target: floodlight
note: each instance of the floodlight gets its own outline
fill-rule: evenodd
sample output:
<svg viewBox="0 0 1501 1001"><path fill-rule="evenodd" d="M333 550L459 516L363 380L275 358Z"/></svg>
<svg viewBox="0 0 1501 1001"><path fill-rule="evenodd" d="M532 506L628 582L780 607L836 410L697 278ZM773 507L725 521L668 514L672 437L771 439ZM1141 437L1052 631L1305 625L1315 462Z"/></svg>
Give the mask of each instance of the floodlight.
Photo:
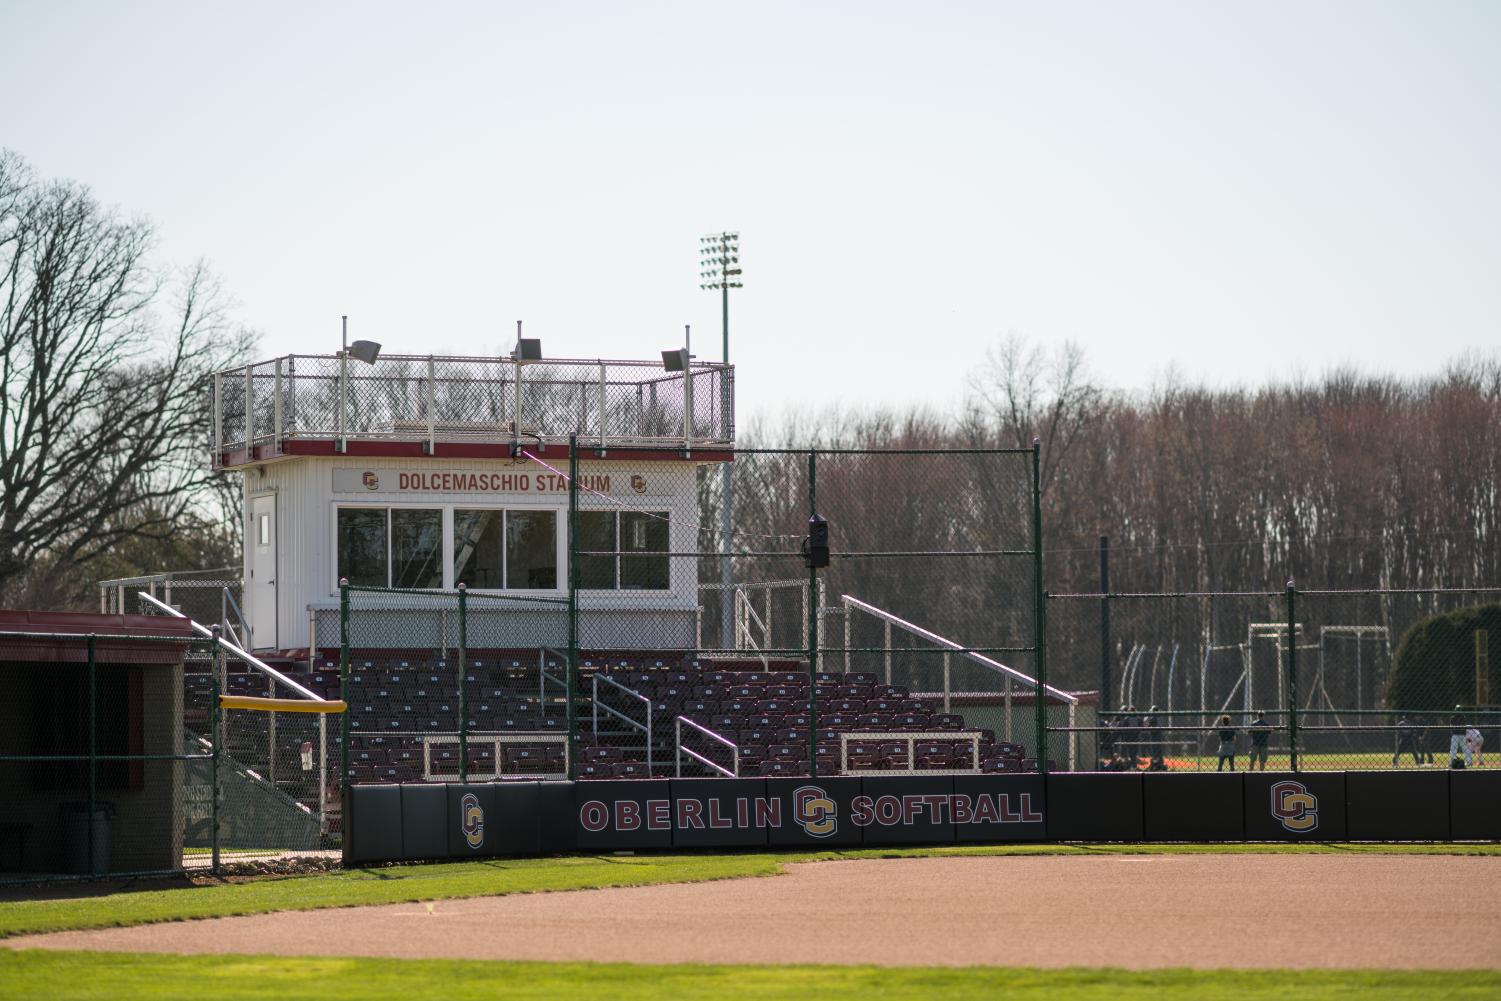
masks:
<svg viewBox="0 0 1501 1001"><path fill-rule="evenodd" d="M536 338L518 338L516 345L513 349L511 356L514 361L538 361L542 359L541 340Z"/></svg>
<svg viewBox="0 0 1501 1001"><path fill-rule="evenodd" d="M382 347L380 343L368 340L356 340L347 349L348 355L368 365L374 365Z"/></svg>
<svg viewBox="0 0 1501 1001"><path fill-rule="evenodd" d="M689 349L685 348L661 351L664 369L669 372L688 371L690 359Z"/></svg>
<svg viewBox="0 0 1501 1001"><path fill-rule="evenodd" d="M726 231L701 238L701 289L721 291L726 298L729 289L743 287L740 280L738 232Z"/></svg>

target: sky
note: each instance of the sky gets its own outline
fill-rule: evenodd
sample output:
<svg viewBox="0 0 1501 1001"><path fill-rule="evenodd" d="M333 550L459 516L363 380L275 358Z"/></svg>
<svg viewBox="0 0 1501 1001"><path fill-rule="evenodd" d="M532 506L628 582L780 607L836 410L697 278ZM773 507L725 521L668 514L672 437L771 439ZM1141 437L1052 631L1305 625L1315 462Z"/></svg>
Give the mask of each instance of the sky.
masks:
<svg viewBox="0 0 1501 1001"><path fill-rule="evenodd" d="M720 361L720 299L698 288L700 235L739 230L745 287L732 294L730 335L741 420L835 403L852 408L919 403L950 412L989 346L1013 332L1044 346L1074 340L1105 385L1140 390L1168 374L1217 385L1254 384L1351 365L1373 372L1424 375L1463 351L1501 346L1501 8L1496 2L604 3L0 3L0 144L27 157L39 173L89 183L103 200L154 221L164 264L208 259L262 338L262 356L338 349L339 317L392 353L507 353L519 318L552 357L653 358L692 325L696 356Z"/></svg>

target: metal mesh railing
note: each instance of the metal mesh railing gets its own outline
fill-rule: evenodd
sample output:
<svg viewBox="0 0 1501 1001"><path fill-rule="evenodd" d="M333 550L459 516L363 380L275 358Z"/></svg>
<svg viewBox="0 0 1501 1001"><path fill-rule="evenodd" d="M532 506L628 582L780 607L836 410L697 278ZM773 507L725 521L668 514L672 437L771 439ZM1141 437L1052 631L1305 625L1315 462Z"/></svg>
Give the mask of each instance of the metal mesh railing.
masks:
<svg viewBox="0 0 1501 1001"><path fill-rule="evenodd" d="M467 441L558 439L571 433L594 443L644 443L698 446L729 443L734 439L733 368L696 361L690 373L664 372L659 362L560 359L519 364L504 358L382 355L374 365L343 361L337 356L291 355L216 374L213 383L216 454L298 438Z"/></svg>
<svg viewBox="0 0 1501 1001"><path fill-rule="evenodd" d="M239 642L246 640L247 625L242 614L243 582L238 566L202 570L178 571L100 581L98 585L100 594L99 611L103 614L155 613L155 609L144 607L136 594L143 592L172 606L194 621L205 624L221 624L226 635Z"/></svg>

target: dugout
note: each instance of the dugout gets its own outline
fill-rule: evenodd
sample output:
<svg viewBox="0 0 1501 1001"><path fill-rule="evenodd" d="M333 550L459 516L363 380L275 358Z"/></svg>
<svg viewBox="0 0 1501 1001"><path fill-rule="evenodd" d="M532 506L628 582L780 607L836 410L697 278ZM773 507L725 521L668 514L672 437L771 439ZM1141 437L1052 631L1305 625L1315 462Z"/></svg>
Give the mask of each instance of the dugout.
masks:
<svg viewBox="0 0 1501 1001"><path fill-rule="evenodd" d="M184 800L183 661L193 636L187 621L144 616L0 610L0 831L0 879L27 874L96 874L171 870L181 868Z"/></svg>

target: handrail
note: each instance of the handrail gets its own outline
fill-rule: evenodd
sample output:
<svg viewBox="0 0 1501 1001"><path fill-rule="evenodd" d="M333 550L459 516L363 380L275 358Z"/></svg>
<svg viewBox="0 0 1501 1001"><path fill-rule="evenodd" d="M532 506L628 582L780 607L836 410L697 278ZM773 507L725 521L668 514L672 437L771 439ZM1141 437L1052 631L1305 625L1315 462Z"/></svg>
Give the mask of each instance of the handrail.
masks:
<svg viewBox="0 0 1501 1001"><path fill-rule="evenodd" d="M851 606L908 631L926 640L948 649L997 672L1022 682L1036 691L1039 687L1038 680L982 654L971 651L956 642L941 636L849 595L841 595L841 601L847 606ZM1078 697L1046 684L1040 686L1045 693L1071 705L1078 705Z"/></svg>
<svg viewBox="0 0 1501 1001"><path fill-rule="evenodd" d="M217 641L223 649L309 699L320 702L327 701L324 697L303 686L283 673L271 667L241 648L220 636ZM145 592L138 592L138 596L156 606L173 617L187 619L193 629L208 638L214 638L212 630Z"/></svg>
<svg viewBox="0 0 1501 1001"><path fill-rule="evenodd" d="M452 363L475 363L496 366L498 370L508 371L515 361L508 356L418 355L387 354L383 352L380 358L382 365L405 362L425 364L430 357L435 360ZM661 360L593 358L548 358L534 364L559 367L585 366L595 368L602 364L612 367L634 367L650 369L657 373L663 372ZM274 364L277 360L293 358L334 362L340 357L337 353L322 354L290 353L277 357L269 358L221 370L218 374L225 375L241 373L247 367L255 369ZM694 371L713 371L732 368L724 362L711 362L694 358L690 364ZM332 379L332 374L304 375L300 373L298 377ZM682 377L660 374L653 377L658 381ZM362 376L366 379L379 378L379 374ZM442 381L458 381L451 377L445 377Z"/></svg>
<svg viewBox="0 0 1501 1001"><path fill-rule="evenodd" d="M675 736L676 750L675 773L676 777L682 778L682 756L684 752L706 766L730 778L738 777L739 767L739 750L738 745L721 735L705 727L686 717L680 715L675 718ZM732 769L728 770L682 744L682 727L685 723L694 729L730 748L732 752Z"/></svg>
<svg viewBox="0 0 1501 1001"><path fill-rule="evenodd" d="M591 675L591 698L593 714L593 732L598 735L599 710L603 709L609 714L645 733L648 774L652 774L654 769L653 752L653 704L651 699L599 673ZM602 704L599 698L598 685L601 680L643 703L646 705L646 721L644 725L607 705Z"/></svg>
<svg viewBox="0 0 1501 1001"><path fill-rule="evenodd" d="M213 577L202 579L183 575L235 574L232 579L239 579L240 567L222 567L197 570L173 571L131 577L96 581L96 585L101 588L106 588L168 582L175 584L198 585L211 585L226 578L220 577Z"/></svg>
<svg viewBox="0 0 1501 1001"><path fill-rule="evenodd" d="M901 741L907 744L908 769L883 769L881 774L915 774L924 775L969 774L977 773L981 770L980 747L981 734L977 731L938 731L922 732L900 731L851 731L840 733L839 774L844 775L851 774L848 764L848 747L851 741ZM921 741L935 741L950 742L962 739L970 741L972 769L916 769L916 744Z"/></svg>
<svg viewBox="0 0 1501 1001"><path fill-rule="evenodd" d="M549 653L561 656L567 665L567 655L554 648L544 646L539 648L538 661L539 678L538 697L539 706L546 702L546 680L553 680L546 670L546 658ZM562 686L566 691L567 687L566 682ZM568 673L565 665L565 675Z"/></svg>
<svg viewBox="0 0 1501 1001"><path fill-rule="evenodd" d="M569 773L572 753L567 734L548 731L480 731L464 733L465 742L468 747L488 743L493 747L494 767L491 776L469 772L471 780L488 781L501 779L505 775L502 748L503 744L522 744L557 743L563 747L563 769L557 772L524 773L547 778L566 778ZM435 774L432 768L432 746L436 744L459 743L460 733L452 731L420 733L417 738L423 748L423 780L431 782L449 781L453 776Z"/></svg>
<svg viewBox="0 0 1501 1001"><path fill-rule="evenodd" d="M770 631L755 609L753 604L743 588L737 587L734 593L734 598L737 608L743 608L760 628L765 639L770 643ZM746 628L737 640L742 638L746 644L761 660L765 669L769 669L769 659L766 653L756 643L750 629Z"/></svg>
<svg viewBox="0 0 1501 1001"><path fill-rule="evenodd" d="M239 634L247 639L251 637L251 630L238 603L231 592L229 586L224 586L221 591L229 609L234 612L235 618L239 626ZM226 613L224 625L228 630L230 624Z"/></svg>

